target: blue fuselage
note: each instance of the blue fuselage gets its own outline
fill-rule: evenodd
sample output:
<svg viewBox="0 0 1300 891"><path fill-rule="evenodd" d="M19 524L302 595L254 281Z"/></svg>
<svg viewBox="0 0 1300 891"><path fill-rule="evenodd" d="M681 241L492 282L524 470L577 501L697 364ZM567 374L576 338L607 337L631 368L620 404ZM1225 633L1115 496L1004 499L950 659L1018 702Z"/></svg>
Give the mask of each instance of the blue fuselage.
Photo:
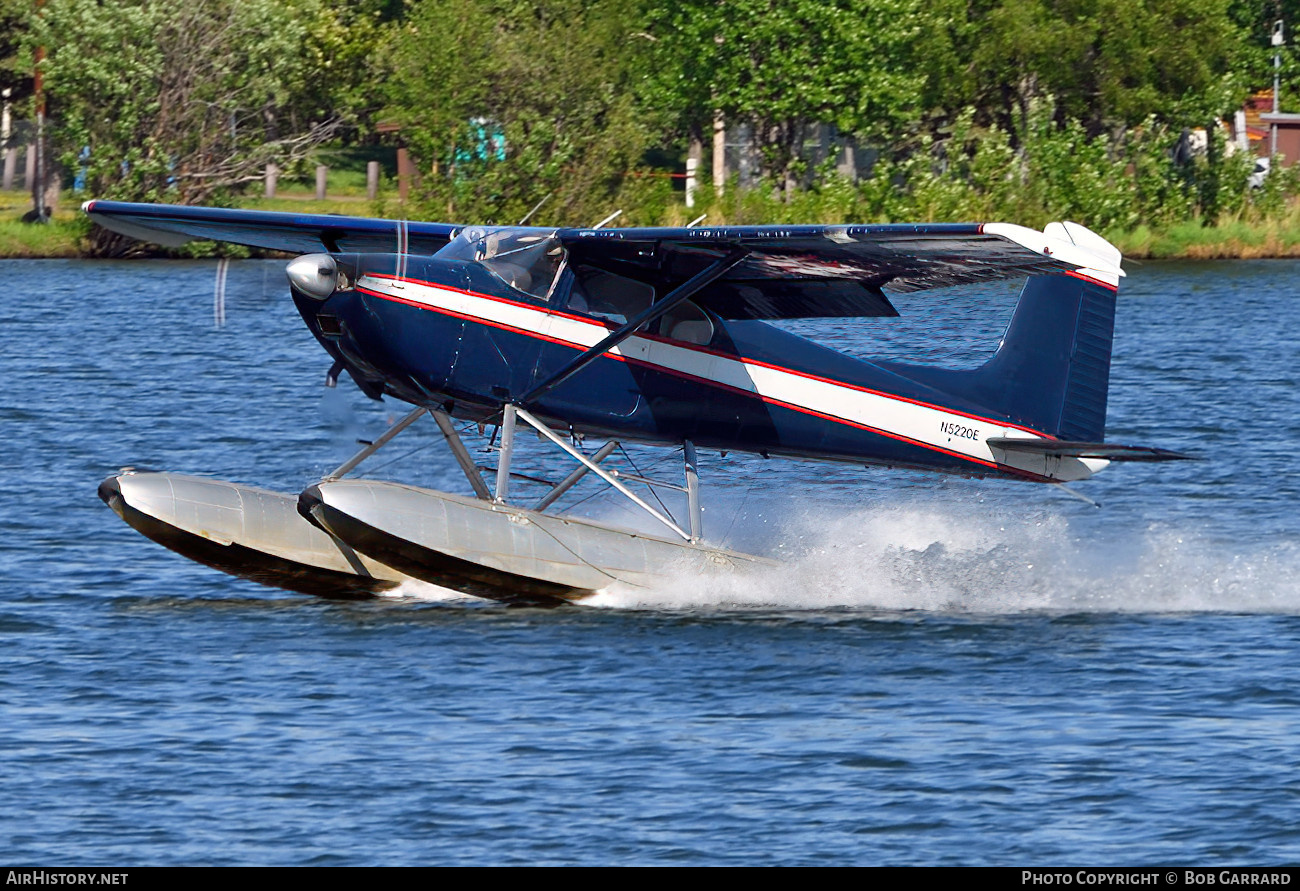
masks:
<svg viewBox="0 0 1300 891"><path fill-rule="evenodd" d="M963 473L1016 476L990 460L981 440L1009 427L1029 431L1010 417L907 377L905 367L889 367L848 356L758 321L726 321L691 304L688 315L659 319L527 406L557 428L607 438L666 444L690 440L703 448ZM399 278L392 262L377 264L361 258L347 290L338 291L322 301L294 292L295 302L314 335L370 395L388 394L417 405L442 407L458 418L490 421L505 402L516 400L626 320L607 306L602 312L569 274L545 300L515 289L474 263L409 257Z"/></svg>

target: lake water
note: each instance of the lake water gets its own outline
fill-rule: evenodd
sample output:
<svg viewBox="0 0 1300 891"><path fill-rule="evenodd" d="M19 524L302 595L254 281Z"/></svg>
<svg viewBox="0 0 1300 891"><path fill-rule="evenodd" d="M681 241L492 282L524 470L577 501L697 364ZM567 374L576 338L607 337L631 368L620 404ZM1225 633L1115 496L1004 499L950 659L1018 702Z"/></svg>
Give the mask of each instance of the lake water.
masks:
<svg viewBox="0 0 1300 891"><path fill-rule="evenodd" d="M6 438L0 473L0 846L9 861L38 865L255 864L1275 864L1300 860L1300 489L1296 262L1131 265L1118 313L1107 438L1192 452L1204 461L1115 467L1077 487L1099 510L1052 487L703 454L707 533L715 542L782 555L786 565L756 579L720 584L679 577L640 597L599 597L589 609L506 609L414 587L366 604L326 602L255 586L192 563L138 536L95 497L98 481L123 466L194 472L296 492L342 461L404 408L321 387L329 363L290 306L279 261L233 263L220 328L214 320L214 262L0 261L0 424ZM790 327L850 351L969 363L992 351L1015 296L998 288L900 299L901 320L803 322ZM362 467L460 490L431 424ZM626 522L621 506L591 488L579 510ZM642 470L663 456L633 449ZM539 474L560 466L537 453Z"/></svg>

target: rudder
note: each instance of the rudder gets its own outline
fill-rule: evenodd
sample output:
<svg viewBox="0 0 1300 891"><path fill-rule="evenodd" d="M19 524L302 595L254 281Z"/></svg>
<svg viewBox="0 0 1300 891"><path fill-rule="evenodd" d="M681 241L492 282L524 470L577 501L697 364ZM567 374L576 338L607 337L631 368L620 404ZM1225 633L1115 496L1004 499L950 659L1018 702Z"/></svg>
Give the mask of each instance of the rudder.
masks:
<svg viewBox="0 0 1300 891"><path fill-rule="evenodd" d="M1116 298L1116 289L1077 275L1060 274L1030 277L1025 284L1010 323L994 357L970 374L968 396L1006 413L1024 424L1063 439L1098 442L1104 439Z"/></svg>

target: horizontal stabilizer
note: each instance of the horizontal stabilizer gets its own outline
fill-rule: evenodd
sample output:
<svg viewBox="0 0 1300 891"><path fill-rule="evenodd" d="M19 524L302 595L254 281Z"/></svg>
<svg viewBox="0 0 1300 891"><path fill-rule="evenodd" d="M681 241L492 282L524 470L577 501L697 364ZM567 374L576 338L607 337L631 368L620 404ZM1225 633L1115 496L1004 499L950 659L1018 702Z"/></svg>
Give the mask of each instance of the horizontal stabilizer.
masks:
<svg viewBox="0 0 1300 891"><path fill-rule="evenodd" d="M1104 443L1054 440L1031 438L989 438L986 443L992 448L1010 452L1016 452L1063 457L1101 459L1112 461L1148 462L1178 460L1196 460L1194 456L1187 455L1169 450L1142 446Z"/></svg>

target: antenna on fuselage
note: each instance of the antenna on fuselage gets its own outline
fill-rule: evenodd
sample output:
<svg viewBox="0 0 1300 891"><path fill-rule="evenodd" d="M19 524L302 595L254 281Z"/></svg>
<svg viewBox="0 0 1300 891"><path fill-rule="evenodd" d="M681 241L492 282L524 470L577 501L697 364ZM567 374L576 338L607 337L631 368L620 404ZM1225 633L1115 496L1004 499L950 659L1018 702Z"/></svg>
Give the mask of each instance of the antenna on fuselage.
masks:
<svg viewBox="0 0 1300 891"><path fill-rule="evenodd" d="M705 220L708 214L702 214L687 224L686 228L694 228Z"/></svg>
<svg viewBox="0 0 1300 891"><path fill-rule="evenodd" d="M611 222L622 214L622 209L616 211L593 226L592 229L599 229Z"/></svg>
<svg viewBox="0 0 1300 891"><path fill-rule="evenodd" d="M542 199L538 201L528 213L519 221L518 226L523 226L542 206L550 197L551 193L547 193Z"/></svg>

